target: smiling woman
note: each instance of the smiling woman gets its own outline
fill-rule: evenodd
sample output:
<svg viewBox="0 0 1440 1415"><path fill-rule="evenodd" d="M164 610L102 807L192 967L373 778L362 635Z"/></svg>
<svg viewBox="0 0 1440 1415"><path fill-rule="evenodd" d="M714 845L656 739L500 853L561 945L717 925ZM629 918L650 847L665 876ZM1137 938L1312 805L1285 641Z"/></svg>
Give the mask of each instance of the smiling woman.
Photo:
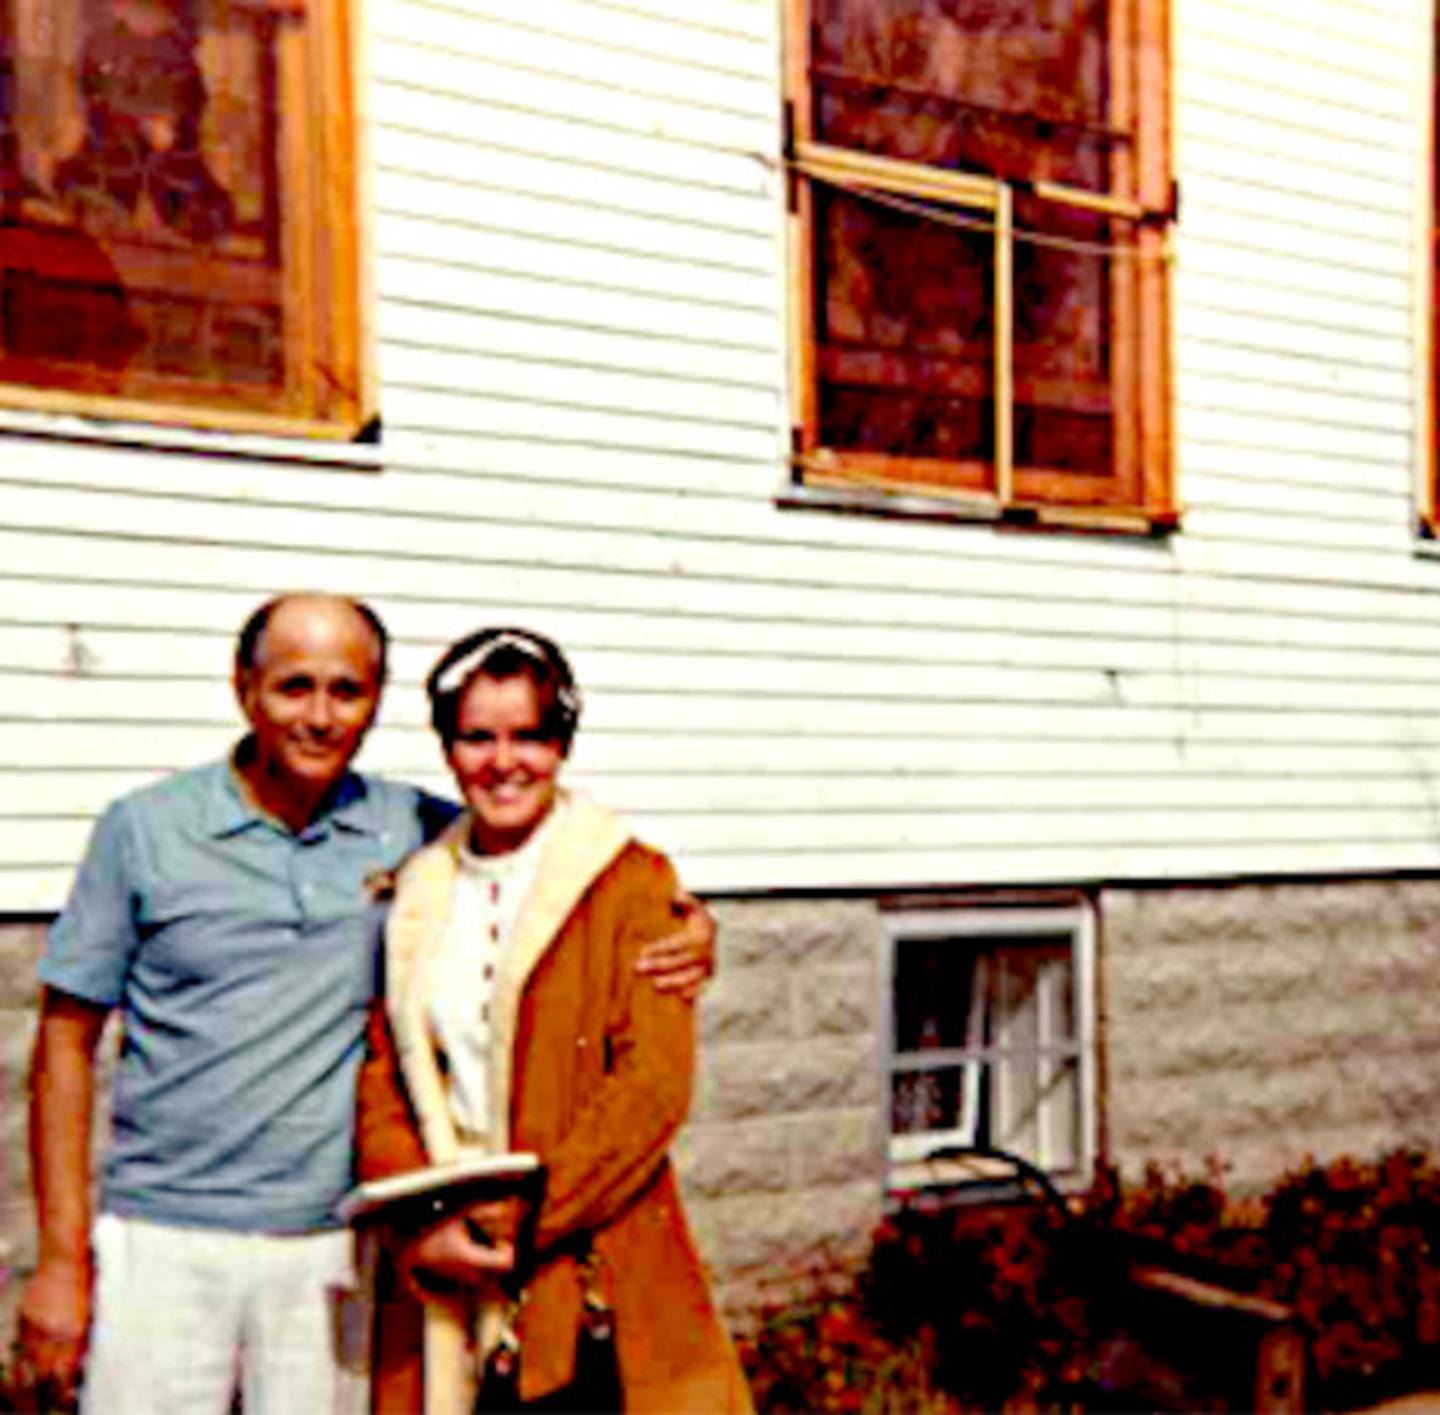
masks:
<svg viewBox="0 0 1440 1415"><path fill-rule="evenodd" d="M519 1350L519 1396L538 1410L747 1411L749 1396L716 1312L682 1210L667 1151L688 1110L693 1063L693 1011L634 975L641 946L673 930L674 875L664 858L636 842L616 816L559 788L558 776L578 722L581 701L565 656L548 638L522 630L495 627L462 639L443 656L427 683L434 724L469 812L401 870L386 935L386 1002L373 1014L359 1097L358 1163L363 1180L510 1151L534 1152L545 1168L548 1186L533 1223L534 1264L516 1272L521 1215L513 1199L438 1220L421 1230L389 1234L378 1283L381 1316L376 1345L376 1410L454 1415L474 1409L480 1361L493 1374ZM613 1359L597 1377L594 1313L614 1332Z"/></svg>
<svg viewBox="0 0 1440 1415"><path fill-rule="evenodd" d="M555 805L558 772L568 752L578 718L579 698L568 663L555 645L540 636L512 629L492 629L461 641L443 658L430 679L432 719L446 749L449 764L472 818L472 845L482 854L503 854L522 846Z"/></svg>

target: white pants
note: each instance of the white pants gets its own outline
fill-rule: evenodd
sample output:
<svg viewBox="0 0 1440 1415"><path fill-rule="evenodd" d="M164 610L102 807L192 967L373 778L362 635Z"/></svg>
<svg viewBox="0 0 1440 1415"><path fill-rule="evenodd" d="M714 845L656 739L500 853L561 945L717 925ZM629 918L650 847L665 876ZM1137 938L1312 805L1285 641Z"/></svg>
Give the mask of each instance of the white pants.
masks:
<svg viewBox="0 0 1440 1415"><path fill-rule="evenodd" d="M368 1346L363 1320L365 1305L356 1298L352 1239L346 1231L287 1236L168 1226L106 1214L95 1225L96 1294L81 1400L82 1415L229 1415L237 1387L242 1395L244 1415L353 1415L365 1408Z"/></svg>

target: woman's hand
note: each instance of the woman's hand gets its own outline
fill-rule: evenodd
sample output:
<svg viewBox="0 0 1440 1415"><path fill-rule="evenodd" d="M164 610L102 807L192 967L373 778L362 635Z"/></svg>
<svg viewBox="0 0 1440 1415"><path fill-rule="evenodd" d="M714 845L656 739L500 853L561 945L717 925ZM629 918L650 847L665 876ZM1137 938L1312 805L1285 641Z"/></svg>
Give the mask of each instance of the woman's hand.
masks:
<svg viewBox="0 0 1440 1415"><path fill-rule="evenodd" d="M671 906L684 923L677 932L649 942L641 951L636 962L636 972L649 977L658 991L676 993L687 1002L694 1002L715 972L717 927L713 916L693 895L681 888Z"/></svg>
<svg viewBox="0 0 1440 1415"><path fill-rule="evenodd" d="M498 1282L499 1278L513 1270L515 1262L514 1235L517 1213L513 1200L478 1204L431 1227L402 1246L396 1259L401 1278L418 1297L432 1296L438 1291L476 1288Z"/></svg>

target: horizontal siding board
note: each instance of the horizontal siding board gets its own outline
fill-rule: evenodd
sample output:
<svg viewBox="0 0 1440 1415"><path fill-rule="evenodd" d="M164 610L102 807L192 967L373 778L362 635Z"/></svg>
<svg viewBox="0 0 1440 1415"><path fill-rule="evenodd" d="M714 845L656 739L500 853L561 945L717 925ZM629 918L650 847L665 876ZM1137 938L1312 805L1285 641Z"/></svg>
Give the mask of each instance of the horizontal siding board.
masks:
<svg viewBox="0 0 1440 1415"><path fill-rule="evenodd" d="M494 104L482 89L462 98L411 87L391 94L382 85L377 94L377 122L404 132L410 139L421 135L450 142L456 133L465 133L468 140L551 164L560 161L603 179L611 173L671 185L671 203L680 204L690 189L748 196L773 193L773 164L757 160L758 154L707 147L601 125L575 118L519 111Z"/></svg>
<svg viewBox="0 0 1440 1415"><path fill-rule="evenodd" d="M571 369L576 378L585 378L593 371L619 371L767 393L774 401L776 352L728 349L634 334L578 329L571 325L531 321L390 302L380 311L381 357L406 361L412 348L485 355ZM418 448L387 447L392 468L407 457L415 460ZM428 466L430 454L443 469L445 457L438 442L422 460ZM485 453L466 442L470 463Z"/></svg>
<svg viewBox="0 0 1440 1415"><path fill-rule="evenodd" d="M380 123L410 121L409 104L417 94L469 99L481 94L488 105L519 112L562 114L605 130L657 136L702 149L707 157L713 153L774 151L778 141L773 115L778 101L771 95L763 107L727 108L651 93L617 82L601 71L578 77L543 68L518 68L487 52L469 53L447 50L422 33L392 34L373 48L370 69L376 81L373 118Z"/></svg>
<svg viewBox="0 0 1440 1415"><path fill-rule="evenodd" d="M1303 540L1307 547L1332 553L1388 557L1398 550L1406 551L1414 540L1413 512L1405 517L1399 514L1364 520L1320 518L1309 513L1302 517L1273 507L1256 508L1234 503L1226 504L1194 502L1187 509L1187 528L1197 539L1228 540L1238 546L1293 545Z"/></svg>
<svg viewBox="0 0 1440 1415"><path fill-rule="evenodd" d="M898 775L893 771L769 771L759 781L749 772L604 772L590 770L571 773L583 788L622 812L660 817L680 811L721 816L748 813L783 814L802 798L812 810L889 818L897 812L927 816L954 812L1004 814L1015 808L1019 789L1027 810L1070 813L1152 810L1161 802L1169 813L1303 810L1343 813L1350 810L1411 812L1432 809L1435 784L1413 771L1370 777L1255 772L1238 781L1224 774L1133 775L1076 771L1073 775L960 772L952 770ZM0 768L0 819L31 819L32 813L16 809L37 786L47 790L46 818L86 821L121 794L159 779L155 772L117 769L73 772L63 775ZM454 794L448 779L427 769L423 783L440 794Z"/></svg>
<svg viewBox="0 0 1440 1415"><path fill-rule="evenodd" d="M54 623L233 625L276 585L314 585L373 596L397 626L420 622L428 634L443 637L460 625L524 607L536 615L599 609L693 622L730 622L740 634L775 619L776 583L763 580L711 582L685 576L661 581L597 566L550 569L507 555L505 537L452 568L434 559L395 554L378 563L324 546L284 551L153 543L144 547L152 577L147 585L126 582L106 563L110 550L81 538L0 531L0 553L17 546L13 578L0 580L0 615L17 619L42 604ZM964 616L957 620L953 595L876 590L847 598L834 586L785 586L786 622L802 631L819 630L919 636L963 629L1007 636L1070 634L1104 660L1107 641L1121 638L1170 646L1177 655L1207 641L1266 649L1297 647L1322 652L1372 649L1419 655L1437 652L1437 620L1425 593L1363 591L1341 580L1308 586L1239 576L1157 581L1148 597L1137 584L1135 602L1096 593L1078 581L1068 602L1084 602L1086 639L1074 635L1073 616L1056 612L1059 590L997 582L964 595ZM1440 581L1440 566L1424 561L1415 567L1433 586ZM55 579L56 565L90 566ZM229 592L209 593L210 584L229 585Z"/></svg>
<svg viewBox="0 0 1440 1415"><path fill-rule="evenodd" d="M1177 289L1183 298L1176 316L1176 336L1183 344L1193 339L1234 343L1243 348L1271 349L1294 354L1321 349L1336 363L1402 370L1409 369L1408 316L1400 311L1331 295L1300 298L1298 291L1197 272L1180 278Z"/></svg>
<svg viewBox="0 0 1440 1415"><path fill-rule="evenodd" d="M1278 451L1295 451L1342 460L1383 463L1398 470L1408 466L1410 450L1409 409L1398 409L1392 426L1354 429L1333 423L1317 426L1300 417L1269 416L1261 409L1239 410L1226 406L1225 390L1210 381L1191 379L1193 387L1180 407L1180 434L1247 445L1258 451L1272 448Z"/></svg>
<svg viewBox="0 0 1440 1415"><path fill-rule="evenodd" d="M568 321L581 329L641 334L716 347L733 347L755 351L772 351L778 347L780 327L776 311L704 305L647 292L601 290L556 280L470 269L457 270L421 257L389 255L380 261L377 274L381 296L428 304L447 304L461 312L509 316L558 324Z"/></svg>
<svg viewBox="0 0 1440 1415"><path fill-rule="evenodd" d="M1318 84L1294 90L1255 77L1253 71L1241 72L1227 62L1239 46L1209 45L1203 61L1189 47L1177 49L1179 61L1176 82L1179 109L1183 112L1191 102L1222 108L1260 126L1266 132L1273 128L1286 128L1308 136L1317 146L1337 139L1343 144L1366 144L1388 151L1417 151L1417 140L1405 113L1378 112L1348 104L1331 103L1326 86ZM1184 153L1181 149L1182 173Z"/></svg>
<svg viewBox="0 0 1440 1415"><path fill-rule="evenodd" d="M563 236L514 235L455 221L434 222L388 217L377 222L377 241L382 254L419 255L455 269L513 273L536 279L606 291L630 292L684 301L697 307L698 318L711 305L765 312L773 311L774 273L764 267L751 270L722 269L688 258L682 231L674 234L668 254L622 252L590 243L587 233L572 231Z"/></svg>
<svg viewBox="0 0 1440 1415"><path fill-rule="evenodd" d="M701 892L748 893L791 889L834 890L837 878L850 890L887 890L924 887L1125 882L1137 880L1298 875L1327 876L1440 867L1440 856L1430 840L1291 842L1249 842L1242 863L1230 841L1167 848L1147 839L1115 845L1056 846L1033 841L980 843L957 850L865 850L857 852L817 850L699 852L681 850L651 829L645 837L675 853L686 883ZM0 909L21 914L49 911L63 899L73 873L69 867L0 866Z"/></svg>
<svg viewBox="0 0 1440 1415"><path fill-rule="evenodd" d="M393 1L378 7L373 20L375 47L391 39L410 40L422 34L428 48L464 55L482 55L522 72L538 71L642 95L659 97L725 111L751 113L769 111L776 102L771 44L763 38L720 49L726 64L706 61L710 38L684 25L653 26L629 45L559 33L547 26L507 22L470 0L461 7ZM546 0L545 19L549 21L551 0Z"/></svg>
<svg viewBox="0 0 1440 1415"><path fill-rule="evenodd" d="M1065 738L1050 723L1043 734L1003 736L917 735L904 739L834 733L732 732L708 737L677 730L606 731L587 722L577 742L570 778L610 799L644 781L652 808L660 798L656 777L666 782L666 803L683 805L685 787L697 777L751 781L776 774L775 761L784 761L784 777L805 781L808 802L816 779L843 781L862 769L902 780L960 776L1021 802L1092 779L1147 782L1150 805L1169 801L1168 790L1201 790L1199 783L1254 781L1256 791L1283 779L1336 783L1331 800L1347 799L1360 783L1387 780L1414 782L1424 790L1440 781L1440 741L1417 723L1398 725L1389 740L1365 743L1346 740L1343 719L1335 719L1333 737L1301 742L1278 736L1222 741L1193 732L1108 744L1080 736ZM63 723L7 723L0 727L6 762L23 761L9 779L31 783L42 777L63 793L89 791L76 777L126 789L176 766L222 757L240 730L235 720L210 727L172 726L162 734L131 723L95 727ZM451 791L437 744L427 729L389 722L401 689L385 705L382 728L370 738L361 760L367 770L428 785L443 795ZM63 811L58 798L42 800L47 811ZM419 709L405 715L418 724Z"/></svg>
<svg viewBox="0 0 1440 1415"><path fill-rule="evenodd" d="M222 497L171 498L74 487L0 484L0 510L8 527L175 544L179 554L187 541L241 547L287 546L320 554L341 546L345 555L411 555L418 559L474 564L485 559L566 569L605 568L672 579L681 575L727 583L826 587L939 597L954 593L1045 598L1059 592L1097 604L1174 603L1173 566L1162 557L1150 569L1013 564L992 539L985 557L955 556L942 541L935 552L893 536L862 559L820 538L827 523L810 518L776 518L747 498L692 497L640 490L599 493L580 487L560 498L546 486L498 485L466 502L440 480L400 501L392 484L367 483L374 498L368 510ZM1355 561L1349 573L1322 547L1308 560L1297 546L1295 567L1279 578L1303 582L1308 564L1312 579L1359 584L1370 569L1374 586L1433 588L1437 566L1392 556ZM1218 570L1227 548L1192 535L1174 547L1180 567L1193 569L1199 553ZM1254 562L1235 560L1232 573L1254 573ZM1411 617L1427 617L1427 604L1410 604ZM161 502L167 509L162 521L154 513Z"/></svg>
<svg viewBox="0 0 1440 1415"><path fill-rule="evenodd" d="M1248 28L1245 43L1237 44L1234 35L1207 34L1194 26L1185 26L1178 41L1183 57L1181 93L1188 97L1190 83L1201 75L1206 82L1219 76L1229 81L1247 81L1270 97L1282 97L1299 105L1324 104L1334 113L1331 122L1352 117L1370 127L1386 127L1392 135L1409 120L1410 94L1406 83L1396 83L1394 64L1377 62L1358 70L1320 64L1293 48L1284 52L1250 44ZM1194 13L1194 6L1181 8L1184 13Z"/></svg>
<svg viewBox="0 0 1440 1415"><path fill-rule="evenodd" d="M1182 21L1176 26L1176 42L1194 69L1252 75L1266 86L1302 95L1333 91L1338 103L1361 112L1403 116L1407 99L1404 85L1394 83L1395 73L1408 71L1409 56L1404 47L1410 24L1374 25L1365 37L1352 36L1337 44L1335 34L1311 23L1301 25L1208 1L1176 7ZM1217 56L1228 48L1233 51L1237 22L1242 26L1246 45L1227 71Z"/></svg>
<svg viewBox="0 0 1440 1415"><path fill-rule="evenodd" d="M1405 187L1413 180L1414 147L1408 132L1394 145L1371 144L1339 134L1327 134L1320 144L1313 134L1288 122L1260 121L1225 102L1211 101L1206 83L1196 82L1177 114L1177 138L1183 149L1187 172L1194 166L1218 175L1228 171L1245 172L1278 164L1294 174L1302 189L1308 189L1318 173L1329 169L1343 185L1353 177L1373 190L1384 207L1403 200Z"/></svg>
<svg viewBox="0 0 1440 1415"><path fill-rule="evenodd" d="M614 412L529 401L510 400L466 393L464 389L440 391L397 384L387 403L387 413L399 427L410 429L532 439L558 447L602 447L696 453L744 461L776 461L778 432L770 426L745 429L720 424L688 422L682 417L661 417L649 412ZM566 409L564 416L557 415L557 406Z"/></svg>
<svg viewBox="0 0 1440 1415"><path fill-rule="evenodd" d="M750 389L716 384L707 380L602 369L580 369L568 364L411 347L405 351L404 386L432 393L468 394L484 388L486 403L513 408L529 404L565 409L564 426L567 431L574 417L600 413L622 417L641 415L663 424L699 423L707 430L693 433L696 441L708 446L708 429L750 429L759 435L754 455L765 455L759 448L773 449L779 401L773 388ZM625 432L611 435L627 442L636 438L628 423Z"/></svg>
<svg viewBox="0 0 1440 1415"><path fill-rule="evenodd" d="M1290 200L1269 200L1269 194L1247 192L1241 184L1197 175L1186 179L1185 239L1189 241L1213 238L1236 241L1243 231L1244 243L1260 248L1293 250L1299 257L1364 270L1380 266L1400 266L1407 260L1412 232L1393 222L1390 230L1349 232L1310 222L1311 209Z"/></svg>
<svg viewBox="0 0 1440 1415"><path fill-rule="evenodd" d="M1196 175L1227 184L1227 208L1238 211L1237 192L1248 210L1266 213L1265 194L1282 200L1284 215L1305 224L1323 226L1326 211L1337 229L1380 238L1399 239L1411 214L1408 185L1397 177L1409 178L1414 152L1376 153L1376 162L1357 173L1317 160L1315 144L1311 144L1305 160L1268 151L1237 150L1233 142L1220 141L1204 123L1182 135L1186 153L1187 192ZM1385 156L1389 156L1394 171L1386 172ZM1320 150L1329 155L1329 144Z"/></svg>
<svg viewBox="0 0 1440 1415"><path fill-rule="evenodd" d="M1060 628L1028 630L1005 626L932 628L740 619L719 613L703 617L532 605L510 600L503 612L556 637L586 669L603 668L608 681L676 677L682 684L744 687L752 681L781 686L787 673L813 673L816 693L843 695L882 685L899 696L918 690L907 676L921 670L950 677L969 692L993 670L1052 674L1040 686L1057 689L1076 671L1089 691L1123 695L1133 680L1200 676L1233 682L1347 684L1357 680L1440 689L1440 628L1396 639L1387 652L1359 636L1343 643L1316 635L1314 643L1285 639L1272 627L1254 642L1166 634L1157 615L1154 634L1075 635ZM58 622L0 621L0 664L29 673L160 680L226 675L233 643L210 599L190 613L169 616L200 622L134 630L136 599L109 604L110 625L99 617ZM393 634L392 678L417 687L448 641L478 613L474 606L409 604L386 611ZM167 612L160 593L150 599L157 613ZM1228 627L1213 616L1204 621L1212 628Z"/></svg>
<svg viewBox="0 0 1440 1415"><path fill-rule="evenodd" d="M1263 383L1242 374L1206 373L1192 370L1185 382L1185 407L1190 408L1216 408L1274 418L1280 425L1300 423L1322 435L1337 428L1367 441L1332 444L1337 452L1346 456L1356 445L1372 448L1377 456L1390 451L1402 465L1407 451L1402 443L1390 441L1397 432L1408 433L1404 403L1346 392L1315 390ZM1387 440L1370 440L1372 434L1379 434Z"/></svg>
<svg viewBox="0 0 1440 1415"><path fill-rule="evenodd" d="M1125 714L1133 712L1144 730L1154 730L1153 713L1291 711L1302 681L1306 713L1404 718L1430 710L1440 693L1433 681L1210 675L1180 667L1166 672L1104 668L1017 667L998 662L980 665L888 664L868 671L864 661L756 658L576 650L577 665L589 683L596 720L629 724L628 704L639 700L654 708L657 694L672 700L668 716L640 715L639 723L763 725L769 712L795 720L799 705L823 702L828 725L842 731L880 715L916 713L916 723L935 723L946 710L983 722L985 713L1048 705L1058 721L1098 708L1123 742ZM87 671L3 671L0 678L6 696L0 716L44 720L60 714L97 722L115 715L164 721L223 721L230 713L230 692L224 680L137 674L119 676Z"/></svg>
<svg viewBox="0 0 1440 1415"><path fill-rule="evenodd" d="M459 211L483 209L484 189L491 187L538 196L567 197L577 204L594 202L602 207L662 217L683 207L686 220L721 230L751 231L768 228L774 219L775 183L766 166L756 161L747 165L754 179L742 190L704 181L704 168L691 172L691 178L679 189L674 181L612 167L602 168L570 161L567 157L487 147L482 181L466 181L475 149L460 136L438 136L395 125L376 128L371 144L379 174L377 181L382 203L385 174L392 172L453 182L453 206Z"/></svg>
<svg viewBox="0 0 1440 1415"><path fill-rule="evenodd" d="M1281 352L1244 348L1233 339L1212 341L1194 337L1187 339L1177 359L1178 376L1188 389L1191 377L1229 378L1265 389L1290 390L1350 399L1386 426L1394 426L1396 411L1413 393L1413 376L1409 368L1372 368L1339 359L1324 348Z"/></svg>
<svg viewBox="0 0 1440 1415"><path fill-rule="evenodd" d="M857 697L826 702L825 731L849 737L934 736L1022 739L1056 733L1094 742L1127 743L1196 740L1246 742L1284 737L1297 742L1346 741L1374 745L1427 739L1417 724L1431 710L1436 694L1393 689L1394 705L1382 713L1361 696L1358 708L1342 694L1321 694L1315 685L1270 695L1207 685L1203 698L1193 695L1186 696L1134 693L1133 700L953 699ZM7 696L0 719L22 736L26 726L100 724L141 716L156 727L222 728L233 721L233 702L225 682L167 683L163 692L144 682L51 677L0 672ZM734 697L720 692L687 692L657 685L641 689L592 680L587 725L601 731L668 732L718 740L732 734L804 735L814 730L814 696L750 690ZM415 698L399 694L386 708L388 726L420 726L424 716Z"/></svg>
<svg viewBox="0 0 1440 1415"><path fill-rule="evenodd" d="M678 251L689 261L722 271L750 273L764 270L779 279L779 252L773 231L755 221L743 227L714 227L692 218L687 204L675 203L663 211L635 212L614 204L576 200L570 193L542 194L509 191L489 182L488 166L468 173L462 190L453 179L388 172L378 184L375 229L381 244L403 255L426 256L433 229L441 223L463 230L483 229L573 241L579 236L596 248L675 259Z"/></svg>
<svg viewBox="0 0 1440 1415"><path fill-rule="evenodd" d="M1256 219L1294 228L1297 233L1317 232L1367 243L1366 247L1335 247L1343 250L1402 246L1411 236L1409 190L1393 183L1369 182L1332 174L1327 191L1323 170L1312 171L1309 181L1295 181L1290 166L1271 161L1227 162L1204 144L1199 144L1200 160L1186 161L1186 199L1224 212L1230 219L1250 225Z"/></svg>
<svg viewBox="0 0 1440 1415"><path fill-rule="evenodd" d="M1392 53L1395 61L1402 60L1413 38L1406 11L1389 0L1377 0L1369 5L1352 0L1310 0L1304 12L1306 28L1341 50L1359 46L1363 52ZM1233 35L1247 35L1251 21L1268 21L1274 28L1293 23L1296 13L1290 0L1213 0L1226 30ZM1181 7L1180 14L1191 19L1205 20L1207 16L1194 14L1193 7Z"/></svg>
<svg viewBox="0 0 1440 1415"><path fill-rule="evenodd" d="M561 65L571 43L601 72L612 72L617 59L648 58L710 72L748 74L763 65L772 29L754 27L754 11L717 9L712 14L708 8L695 18L675 10L590 0L546 0L542 7L521 8L509 0L466 0L461 4L424 0L395 0L385 14L402 22L413 17L422 26L409 31L435 37L455 33L466 53L502 49L507 38L542 43L555 64ZM743 16L752 22L749 26L732 28L724 21ZM385 33L385 18L378 25Z"/></svg>
<svg viewBox="0 0 1440 1415"><path fill-rule="evenodd" d="M1303 497L1305 522L1320 520L1349 524L1374 523L1401 527L1408 537L1413 528L1414 500L1389 484L1368 489L1332 484L1320 478L1313 482L1289 480L1275 474L1265 458L1249 466L1238 466L1222 457L1215 457L1207 469L1196 465L1203 460L1198 455L1192 459L1186 483L1186 505L1191 511L1198 505L1220 505L1300 520L1295 503Z"/></svg>
<svg viewBox="0 0 1440 1415"><path fill-rule="evenodd" d="M871 852L892 856L891 869L908 870L907 856L942 851L963 855L977 850L989 853L1023 852L1031 841L1044 840L1049 849L1083 846L1096 853L1147 846L1153 859L1165 859L1153 842L1167 840L1171 852L1181 855L1193 847L1249 847L1326 846L1346 851L1356 839L1421 848L1428 860L1440 859L1440 842L1432 816L1423 811L1277 812L1109 813L1095 808L1068 816L1058 812L948 812L932 822L913 813L861 818L832 814L742 814L747 855L802 853L795 844L804 841L804 850L843 855ZM91 828L87 820L34 819L23 823L0 820L0 856L10 864L44 866L80 857ZM711 815L690 817L642 816L636 818L638 832L687 858L734 848L737 822ZM951 871L964 867L952 858Z"/></svg>
<svg viewBox="0 0 1440 1415"><path fill-rule="evenodd" d="M1196 436L1187 438L1184 448L1187 468L1186 487L1203 489L1211 479L1244 480L1257 495L1270 494L1288 498L1292 507L1302 502L1309 509L1314 496L1314 509L1322 513L1331 495L1352 496L1364 500L1400 501L1413 513L1413 496L1408 487L1398 484L1394 463L1380 462L1370 465L1313 455L1287 455L1268 448L1260 452L1241 443Z"/></svg>

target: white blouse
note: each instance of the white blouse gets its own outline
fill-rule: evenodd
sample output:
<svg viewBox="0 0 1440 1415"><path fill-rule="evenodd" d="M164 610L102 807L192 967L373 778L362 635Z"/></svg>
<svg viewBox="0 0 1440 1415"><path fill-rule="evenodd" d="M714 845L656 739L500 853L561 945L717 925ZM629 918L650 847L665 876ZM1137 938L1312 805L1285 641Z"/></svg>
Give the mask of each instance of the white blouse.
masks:
<svg viewBox="0 0 1440 1415"><path fill-rule="evenodd" d="M537 871L548 819L514 852L492 856L474 854L466 844L459 852L459 864L446 925L429 977L427 1015L434 1038L449 1070L449 1103L453 1119L463 1136L482 1137L489 1131L490 1012L496 973Z"/></svg>

